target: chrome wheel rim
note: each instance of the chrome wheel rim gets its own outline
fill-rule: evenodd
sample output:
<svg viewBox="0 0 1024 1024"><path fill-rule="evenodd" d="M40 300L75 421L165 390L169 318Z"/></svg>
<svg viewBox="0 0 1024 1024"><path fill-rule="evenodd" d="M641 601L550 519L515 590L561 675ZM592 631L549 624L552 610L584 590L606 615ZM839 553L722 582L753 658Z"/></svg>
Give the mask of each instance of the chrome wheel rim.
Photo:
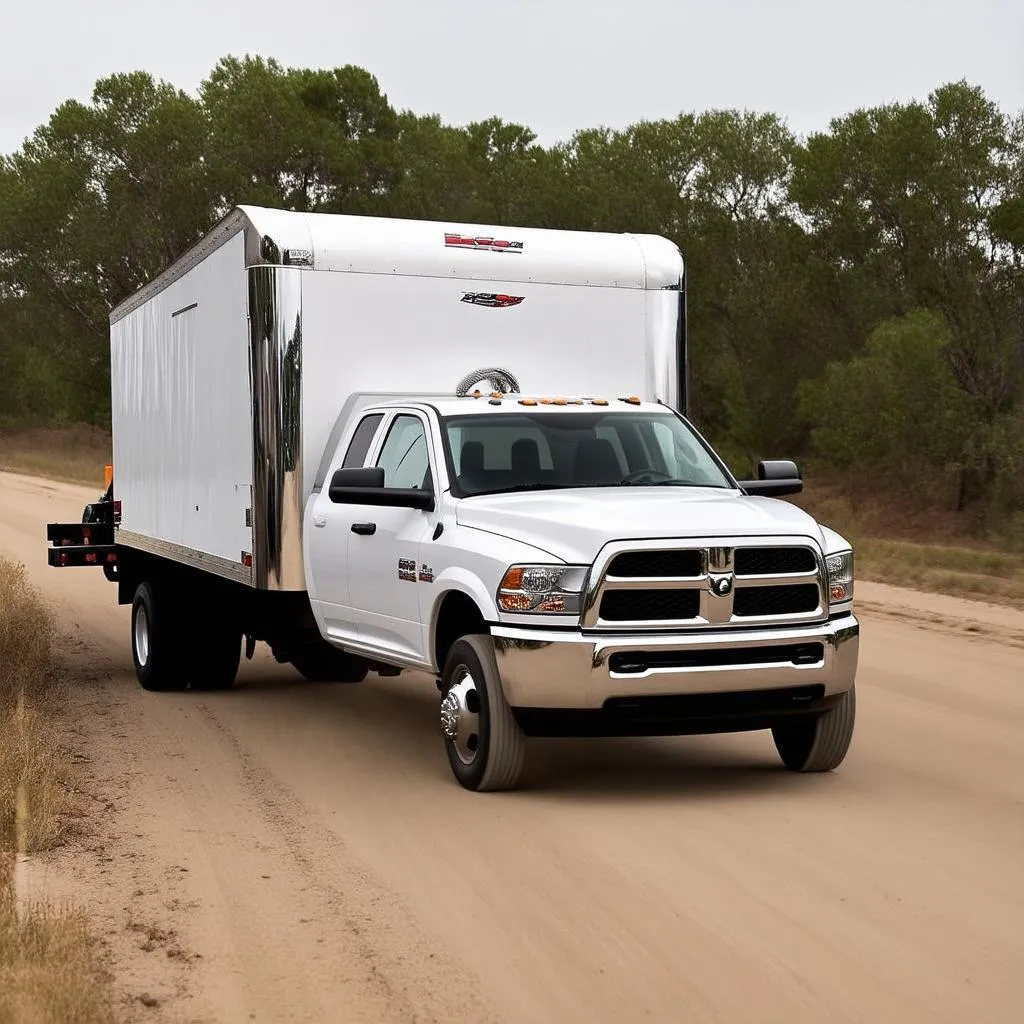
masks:
<svg viewBox="0 0 1024 1024"><path fill-rule="evenodd" d="M442 731L461 763L467 766L473 765L478 755L480 736L480 699L477 685L469 669L462 665L455 673L454 682L442 699L440 709Z"/></svg>
<svg viewBox="0 0 1024 1024"><path fill-rule="evenodd" d="M148 616L144 605L140 605L136 613L134 631L134 638L136 657L140 666L145 667L148 662L150 647Z"/></svg>

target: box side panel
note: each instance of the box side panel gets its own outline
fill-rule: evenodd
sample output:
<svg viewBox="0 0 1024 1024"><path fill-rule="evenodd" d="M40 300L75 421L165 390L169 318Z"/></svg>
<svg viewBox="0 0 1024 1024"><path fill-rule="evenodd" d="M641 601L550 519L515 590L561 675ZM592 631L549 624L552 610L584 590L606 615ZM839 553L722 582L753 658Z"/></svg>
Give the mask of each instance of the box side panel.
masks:
<svg viewBox="0 0 1024 1024"><path fill-rule="evenodd" d="M354 391L436 392L453 393L460 379L476 369L498 366L513 373L524 392L611 397L633 394L666 400L673 396L661 393L664 366L651 364L648 293L637 289L495 282L482 293L477 281L309 271L303 273L303 495L309 494L325 443L345 399ZM663 310L657 329L668 329Z"/></svg>
<svg viewBox="0 0 1024 1024"><path fill-rule="evenodd" d="M115 498L122 502L121 540L249 582L252 574L243 556L252 550L251 529L246 526L246 509L251 506L252 464L252 407L249 376L249 340L243 236L241 232L190 271L111 326L112 415Z"/></svg>

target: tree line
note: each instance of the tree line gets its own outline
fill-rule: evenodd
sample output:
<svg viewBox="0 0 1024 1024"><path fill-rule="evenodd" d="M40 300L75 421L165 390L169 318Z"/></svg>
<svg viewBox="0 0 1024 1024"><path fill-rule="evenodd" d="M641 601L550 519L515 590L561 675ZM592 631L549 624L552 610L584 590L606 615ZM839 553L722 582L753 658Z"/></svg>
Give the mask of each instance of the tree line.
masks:
<svg viewBox="0 0 1024 1024"><path fill-rule="evenodd" d="M139 71L100 79L88 104L68 100L14 153L0 159L0 417L10 422L88 422L104 426L109 419L108 311L152 278L239 202L317 211L559 228L659 233L676 240L688 262L693 417L739 471L763 456L793 453L1002 522L1024 509L1024 112L1005 113L978 87L963 81L940 86L923 101L891 104L835 117L828 129L801 140L777 114L714 110L629 126L581 130L564 143L544 148L529 128L496 117L462 127L392 106L369 71L351 66L322 70L285 68L270 59L228 57L219 62L194 96Z"/></svg>

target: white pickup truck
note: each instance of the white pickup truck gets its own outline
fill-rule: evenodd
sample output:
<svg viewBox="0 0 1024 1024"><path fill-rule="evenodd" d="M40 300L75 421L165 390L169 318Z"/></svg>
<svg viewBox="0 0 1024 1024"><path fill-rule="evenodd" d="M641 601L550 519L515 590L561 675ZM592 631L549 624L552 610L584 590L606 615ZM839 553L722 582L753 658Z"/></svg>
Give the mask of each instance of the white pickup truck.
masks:
<svg viewBox="0 0 1024 1024"><path fill-rule="evenodd" d="M687 378L684 262L675 246L663 238L306 214L241 207L157 279L110 314L114 459L106 494L76 524L50 524L50 565L101 565L132 612L131 642L139 682L150 691L229 689L259 640L308 679L355 683L368 674L428 673L438 680L441 729L453 775L468 790L506 790L519 783L529 736L673 735L770 729L785 767L795 771L830 771L845 759L854 727L859 625L853 614L853 552L845 539L780 498L803 487L793 462L764 461L755 481L738 481L685 417Z"/></svg>

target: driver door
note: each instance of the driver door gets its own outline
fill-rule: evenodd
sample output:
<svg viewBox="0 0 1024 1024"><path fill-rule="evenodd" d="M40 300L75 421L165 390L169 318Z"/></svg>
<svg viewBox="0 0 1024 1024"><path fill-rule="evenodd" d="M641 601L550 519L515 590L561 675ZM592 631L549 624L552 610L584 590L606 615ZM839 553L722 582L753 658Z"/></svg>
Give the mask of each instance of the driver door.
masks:
<svg viewBox="0 0 1024 1024"><path fill-rule="evenodd" d="M343 459L341 449L336 453L322 488L310 497L304 528L304 555L311 606L319 627L324 634L339 643L358 643L358 627L350 595L349 549L353 535L350 528L364 510L359 506L336 504L330 500L328 482L336 469L363 468L385 418L383 412L371 412L361 418L350 440L345 443Z"/></svg>
<svg viewBox="0 0 1024 1024"><path fill-rule="evenodd" d="M365 505L353 508L348 551L349 600L362 647L404 660L424 661L426 631L421 622L419 569L421 548L433 529L438 514L417 509ZM384 488L432 490L436 475L432 466L429 426L424 416L415 411L395 413L386 427L384 440L373 463L384 470Z"/></svg>

